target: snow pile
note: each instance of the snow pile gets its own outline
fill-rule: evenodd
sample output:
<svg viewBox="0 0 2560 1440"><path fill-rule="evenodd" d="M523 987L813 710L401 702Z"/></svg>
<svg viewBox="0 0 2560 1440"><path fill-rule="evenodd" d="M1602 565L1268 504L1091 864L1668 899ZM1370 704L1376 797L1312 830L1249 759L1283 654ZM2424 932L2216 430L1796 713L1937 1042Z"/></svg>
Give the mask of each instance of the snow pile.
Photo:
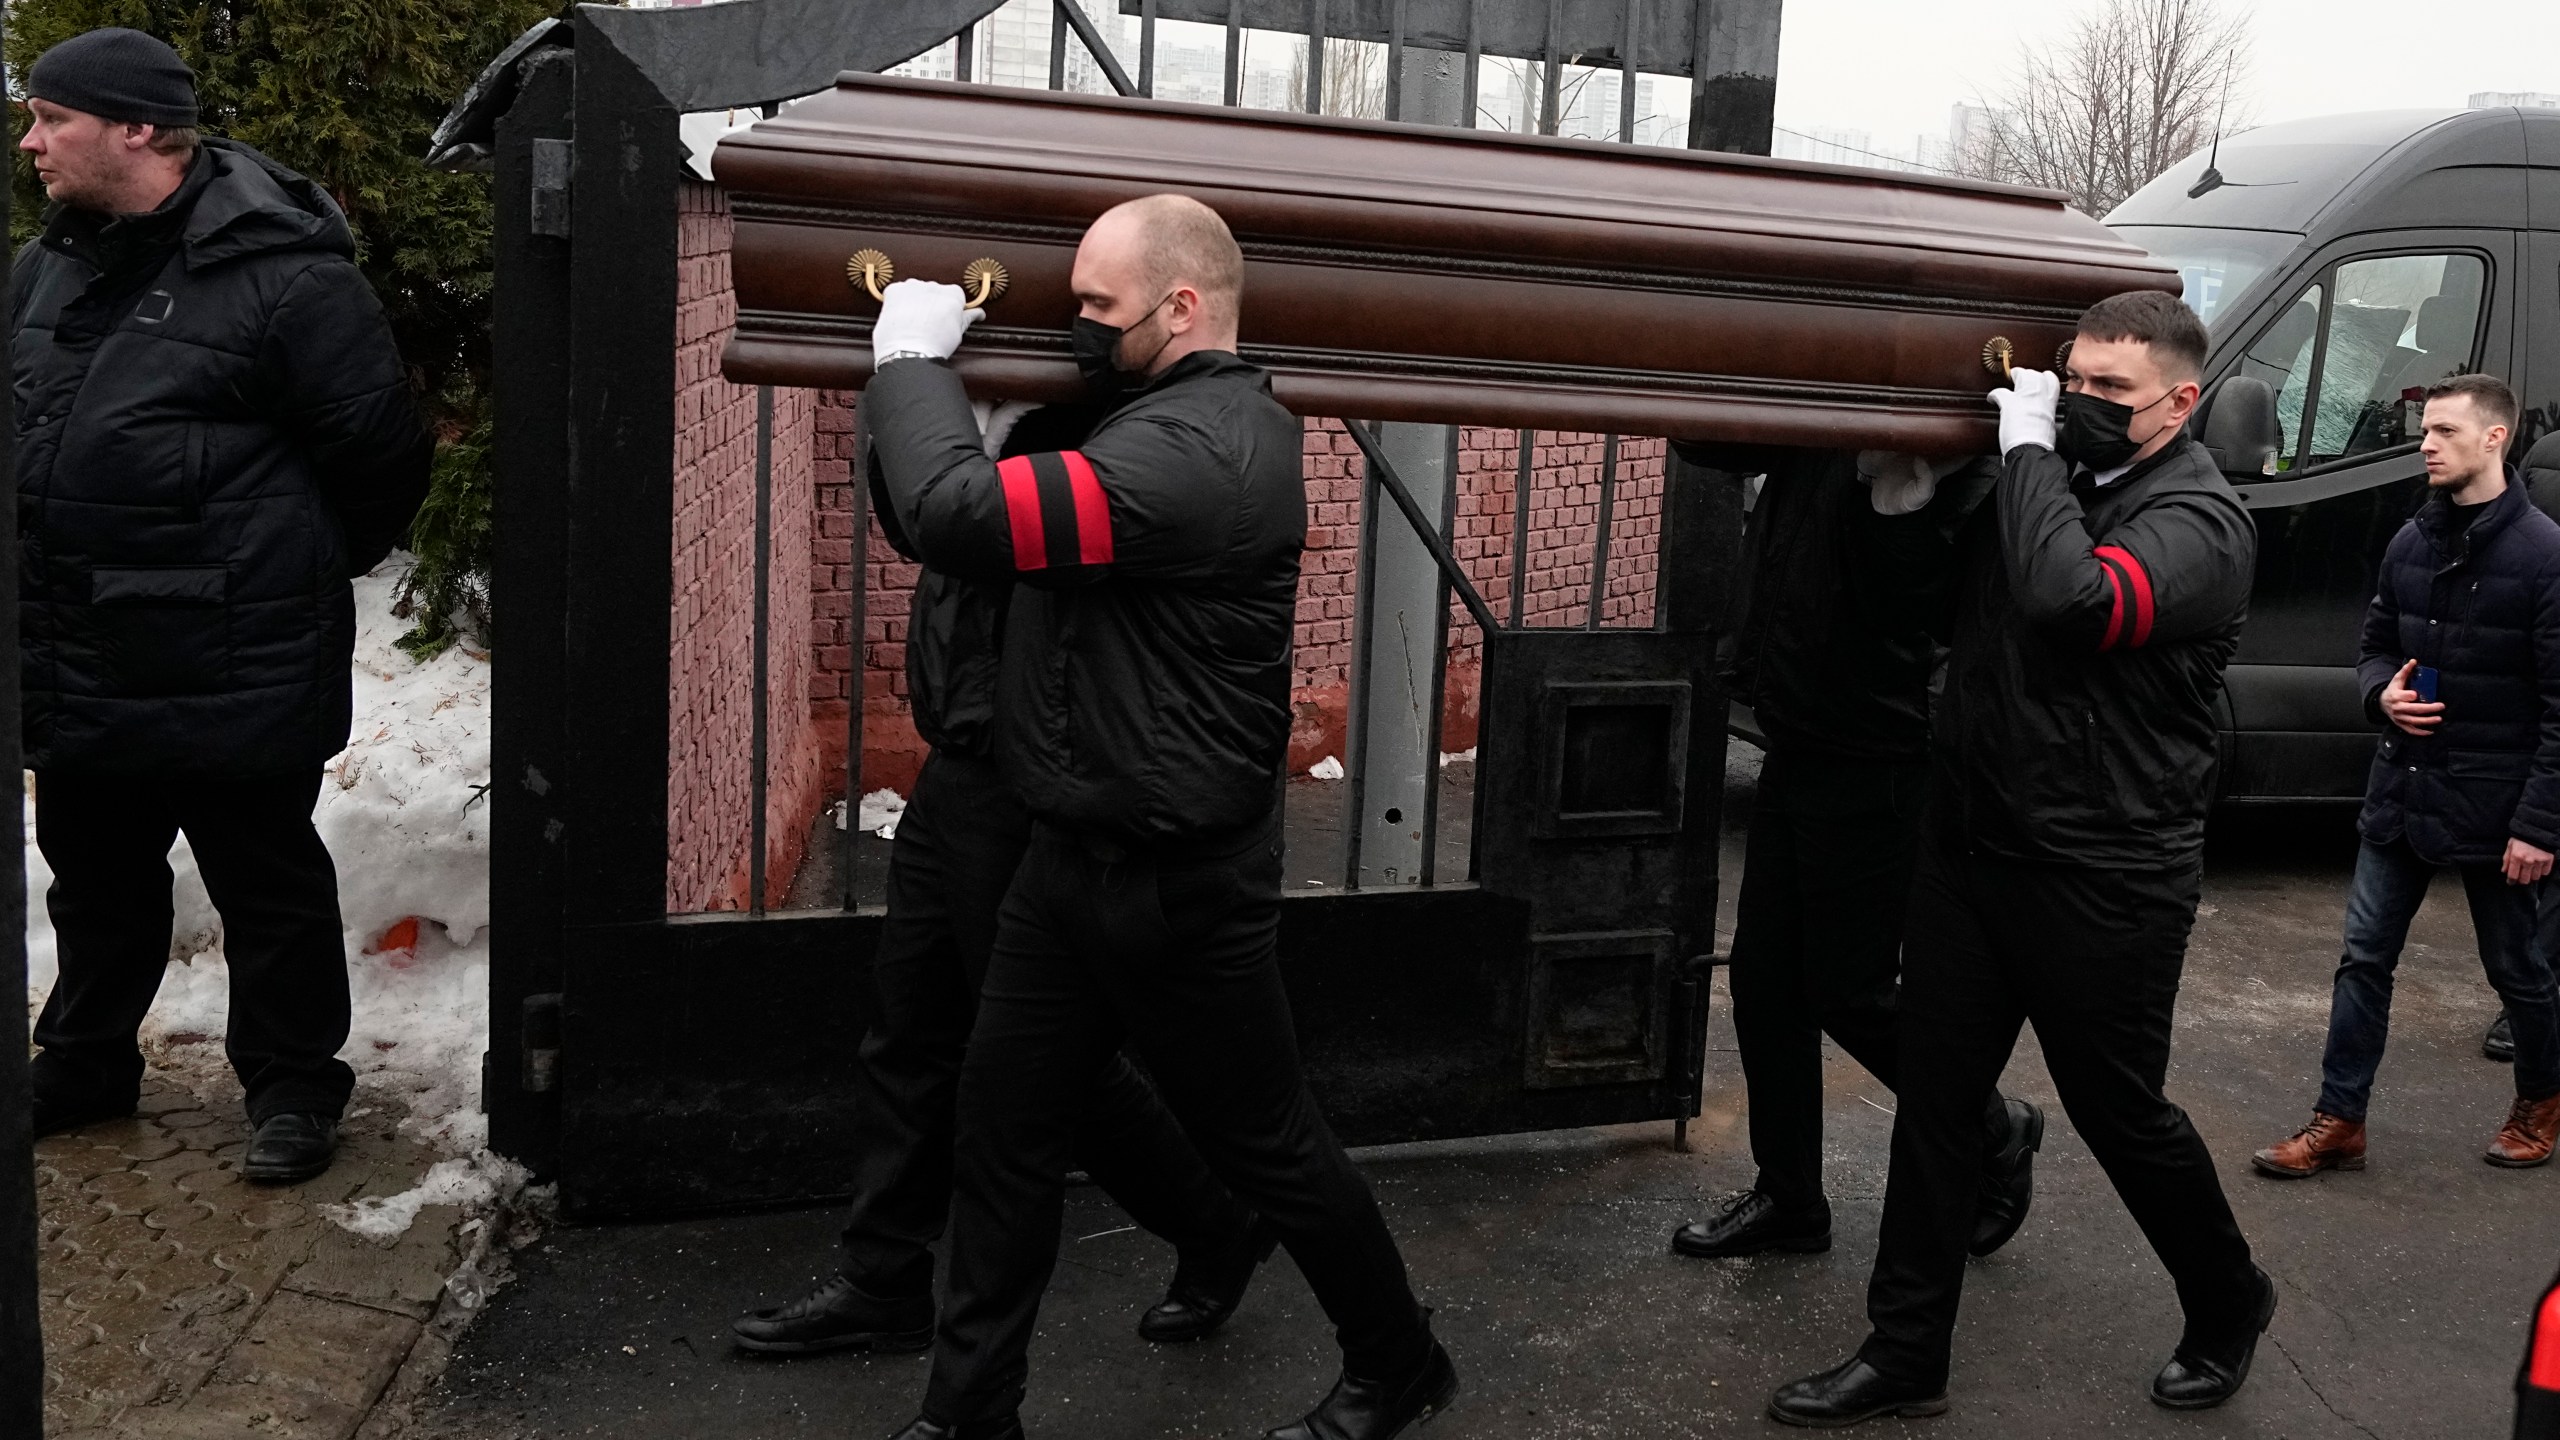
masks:
<svg viewBox="0 0 2560 1440"><path fill-rule="evenodd" d="M1342 763L1336 756L1326 755L1306 771L1310 777L1322 781L1338 781L1345 778L1346 772Z"/></svg>
<svg viewBox="0 0 2560 1440"><path fill-rule="evenodd" d="M323 1216L348 1231L373 1242L386 1245L402 1236L415 1221L420 1210L432 1204L482 1208L519 1188L527 1177L522 1167L483 1149L467 1159L447 1159L432 1166L413 1188L390 1196L364 1196L346 1204L322 1205Z"/></svg>
<svg viewBox="0 0 2560 1440"><path fill-rule="evenodd" d="M329 762L315 821L337 865L354 1011L347 1058L367 1091L383 1092L411 1113L404 1126L453 1155L470 1155L484 1144L486 1127L477 1105L478 1067L487 1039L489 660L458 645L420 666L392 643L409 627L390 610L409 557L396 554L354 586L359 627L355 656L352 744ZM170 854L177 887L171 965L143 1031L146 1043L172 1047L172 1055L217 1065L228 1003L228 976L220 954L220 926L184 837ZM55 945L41 898L52 877L34 843L31 801L27 807L30 1005L40 1004L56 974Z"/></svg>

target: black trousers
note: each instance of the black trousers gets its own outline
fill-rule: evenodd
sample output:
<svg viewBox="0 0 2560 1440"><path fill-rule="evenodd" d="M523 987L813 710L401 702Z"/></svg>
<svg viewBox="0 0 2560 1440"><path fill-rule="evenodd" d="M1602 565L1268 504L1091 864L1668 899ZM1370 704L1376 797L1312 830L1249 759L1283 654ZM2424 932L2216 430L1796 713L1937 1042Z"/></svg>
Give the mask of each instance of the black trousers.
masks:
<svg viewBox="0 0 2560 1440"><path fill-rule="evenodd" d="M1764 758L1748 834L1729 976L1736 1034L1747 1086L1750 1143L1759 1172L1753 1187L1788 1209L1823 1203L1821 1037L1825 1032L1887 1088L1898 1088L1897 1015L1904 923L1918 843L1928 763L1857 760L1772 748ZM1985 1124L1995 1132L2006 1129L2004 1110L1995 1092L1987 1101Z"/></svg>
<svg viewBox="0 0 2560 1440"><path fill-rule="evenodd" d="M962 1066L995 939L997 913L1029 841L1031 821L991 760L938 750L928 757L900 822L892 850L886 923L874 958L875 1018L863 1041L855 1198L843 1237L842 1272L875 1296L917 1295L931 1289L934 1262L927 1247L942 1235L952 1196L955 1109ZM1251 1217L1207 1166L1145 1079L1116 1051L1104 1063L1084 1108L1065 1117L1078 1162L1142 1226L1186 1251L1209 1254L1241 1244Z"/></svg>
<svg viewBox="0 0 2560 1440"><path fill-rule="evenodd" d="M1918 864L1904 958L1899 1095L1885 1213L1867 1304L1873 1329L1861 1352L1878 1370L1923 1383L1944 1383L1973 1220L1983 1146L1982 1108L2027 1020L2032 1022L2063 1108L2177 1285L2190 1339L2216 1345L2245 1329L2255 1294L2250 1253L2223 1193L2210 1154L2185 1114L2162 1094L2177 988L2200 887L2200 863L2148 872L2020 863L1978 855L1932 837Z"/></svg>
<svg viewBox="0 0 2560 1440"><path fill-rule="evenodd" d="M336 1056L349 1036L350 998L334 865L311 820L323 773L316 767L306 772L231 780L184 777L111 777L46 770L36 780L37 841L55 876L46 898L56 940L60 974L35 1026L34 1086L39 1092L123 1105L137 1100L144 1064L135 1039L166 972L174 915L168 852L183 830L220 919L231 986L226 1053L242 1084L253 1125L287 1111L341 1115L353 1085L353 1071Z"/></svg>
<svg viewBox="0 0 2560 1440"><path fill-rule="evenodd" d="M1057 1257L1068 1128L1124 1043L1143 1060L1164 1097L1220 1178L1273 1225L1335 1327L1349 1370L1392 1377L1422 1363L1429 1335L1400 1255L1371 1194L1308 1094L1275 951L1282 885L1278 815L1248 838L1165 856L1134 855L1039 824L1005 904L961 1081L953 1246L926 1414L947 1424L1008 1414L1021 1403L1038 1304Z"/></svg>

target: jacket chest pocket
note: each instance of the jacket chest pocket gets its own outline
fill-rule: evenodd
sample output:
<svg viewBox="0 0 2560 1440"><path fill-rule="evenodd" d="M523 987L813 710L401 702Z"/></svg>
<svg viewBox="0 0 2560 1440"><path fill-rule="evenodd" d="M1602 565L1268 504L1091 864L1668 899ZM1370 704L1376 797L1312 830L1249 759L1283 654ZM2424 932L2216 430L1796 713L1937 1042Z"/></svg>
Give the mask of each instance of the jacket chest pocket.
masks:
<svg viewBox="0 0 2560 1440"><path fill-rule="evenodd" d="M84 656L65 655L67 671L96 676L100 694L113 697L153 697L217 693L226 687L230 665L227 569L218 565L93 567L88 604L66 628L65 647L88 651Z"/></svg>

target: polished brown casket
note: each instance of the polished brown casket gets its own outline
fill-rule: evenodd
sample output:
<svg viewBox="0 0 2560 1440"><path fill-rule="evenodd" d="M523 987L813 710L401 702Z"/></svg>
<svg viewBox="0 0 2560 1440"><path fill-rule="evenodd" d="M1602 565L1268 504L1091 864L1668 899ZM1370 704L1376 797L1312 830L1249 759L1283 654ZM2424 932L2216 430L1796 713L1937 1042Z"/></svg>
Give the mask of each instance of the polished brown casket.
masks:
<svg viewBox="0 0 2560 1440"><path fill-rule="evenodd" d="M900 277L960 281L973 260L994 259L1009 275L956 361L976 394L1060 398L1078 387L1067 345L1072 255L1084 225L1116 202L1165 190L1195 195L1225 216L1247 256L1241 350L1271 372L1282 403L1303 414L1954 452L1990 443L1985 345L2005 338L2022 364L2047 365L2089 302L2128 289L2178 290L2178 276L2046 191L1710 153L850 74L832 90L721 141L713 165L733 209L737 325L723 368L737 382L856 388L868 377L873 299L847 264L860 251Z"/></svg>

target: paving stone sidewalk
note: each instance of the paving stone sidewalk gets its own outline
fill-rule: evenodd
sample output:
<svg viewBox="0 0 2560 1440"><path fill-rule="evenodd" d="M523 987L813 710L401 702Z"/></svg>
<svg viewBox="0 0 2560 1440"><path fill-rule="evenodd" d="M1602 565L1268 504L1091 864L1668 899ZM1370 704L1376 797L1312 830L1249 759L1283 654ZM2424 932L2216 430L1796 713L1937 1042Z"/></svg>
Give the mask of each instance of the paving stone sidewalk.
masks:
<svg viewBox="0 0 2560 1440"><path fill-rule="evenodd" d="M47 1434L58 1440L346 1440L382 1440L401 1427L405 1398L430 1379L451 1339L483 1296L471 1275L451 1291L446 1281L470 1261L476 1275L490 1248L485 1225L450 1205L425 1207L397 1240L377 1245L325 1219L322 1206L409 1190L439 1157L396 1130L402 1114L359 1091L335 1165L322 1177L298 1186L255 1186L238 1175L248 1131L235 1090L154 1067L137 1116L46 1139L37 1144Z"/></svg>

